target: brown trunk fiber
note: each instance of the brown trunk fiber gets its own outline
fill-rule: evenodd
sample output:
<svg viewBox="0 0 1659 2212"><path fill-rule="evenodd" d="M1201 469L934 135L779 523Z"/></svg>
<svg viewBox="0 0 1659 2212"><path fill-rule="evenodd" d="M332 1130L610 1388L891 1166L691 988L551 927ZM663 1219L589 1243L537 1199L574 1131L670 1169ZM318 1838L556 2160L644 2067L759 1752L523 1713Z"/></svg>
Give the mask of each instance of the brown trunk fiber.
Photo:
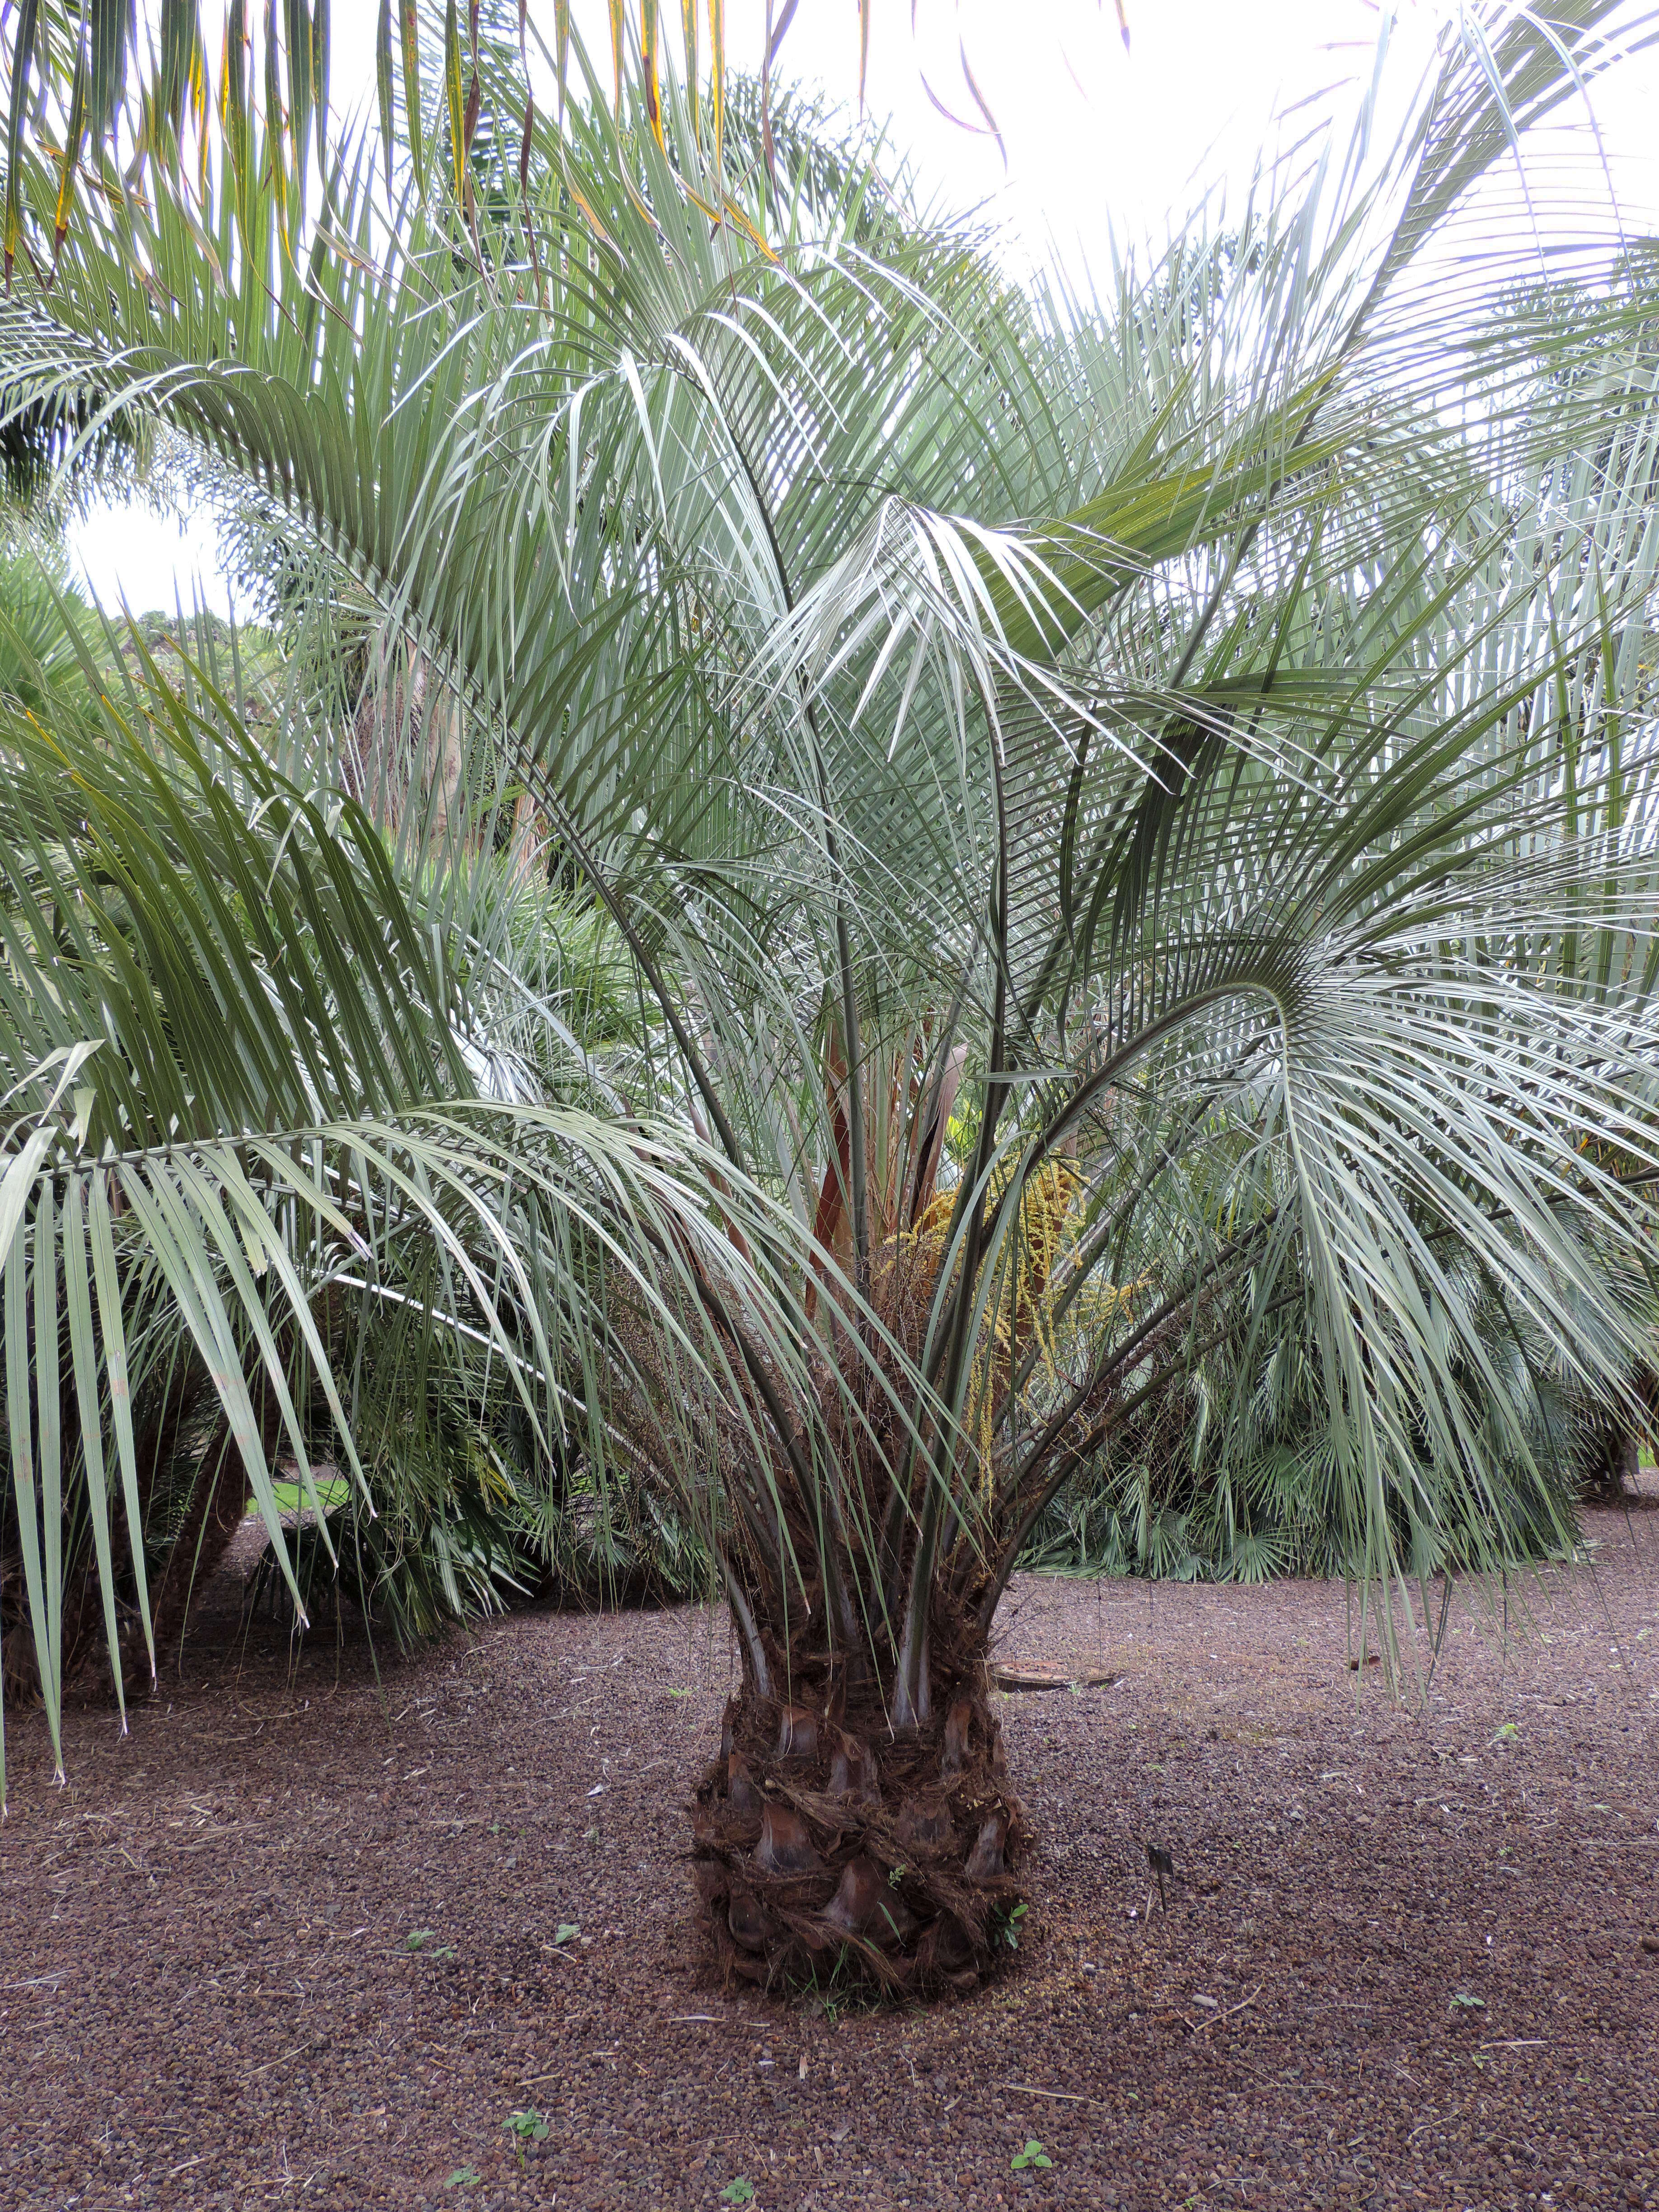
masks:
<svg viewBox="0 0 1659 2212"><path fill-rule="evenodd" d="M151 1616L158 1670L175 1656L183 1639L190 1611L222 1560L246 1511L249 1479L226 1424L221 1426L208 1446L188 1514L170 1550L151 1597ZM130 1656L134 1666L142 1662L142 1644L136 1641Z"/></svg>
<svg viewBox="0 0 1659 2212"><path fill-rule="evenodd" d="M720 1754L706 1772L693 1813L696 1878L704 1920L724 1971L755 1983L800 1989L860 1984L884 1992L919 1995L973 1988L1009 1954L1013 1910L1020 1902L1019 1868L1031 1839L1020 1806L1007 1787L1001 1739L981 1657L934 1686L934 1721L917 1729L892 1732L878 1694L834 1681L812 1697L797 1668L793 1701L759 1697L749 1683L727 1705Z"/></svg>
<svg viewBox="0 0 1659 2212"><path fill-rule="evenodd" d="M179 1653L191 1611L225 1556L246 1513L251 1480L226 1419L221 1414L203 1448L189 1506L150 1591L150 1616L157 1673ZM141 1482L146 1490L156 1481L178 1445L196 1401L192 1398L162 1422L154 1437L146 1482L141 1460ZM263 1371L250 1380L251 1395L269 1466L282 1435L281 1409ZM122 1662L129 1694L149 1684L149 1665L140 1620L130 1614L122 1636ZM198 1396L205 1392L205 1378L200 1378Z"/></svg>

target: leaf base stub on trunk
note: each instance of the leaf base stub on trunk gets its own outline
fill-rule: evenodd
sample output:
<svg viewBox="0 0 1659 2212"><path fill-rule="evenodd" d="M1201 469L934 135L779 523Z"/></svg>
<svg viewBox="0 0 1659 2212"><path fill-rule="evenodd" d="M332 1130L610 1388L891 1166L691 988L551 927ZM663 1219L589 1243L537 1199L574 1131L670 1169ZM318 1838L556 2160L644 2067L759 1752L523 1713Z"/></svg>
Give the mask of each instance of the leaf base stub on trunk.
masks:
<svg viewBox="0 0 1659 2212"><path fill-rule="evenodd" d="M802 1989L851 1982L889 1994L971 1990L1011 1954L1006 1935L1021 1894L1018 1871L1031 1838L1018 1802L1007 1788L1000 1727L978 1686L939 1700L935 1721L921 1729L891 1734L879 1705L857 1712L760 1698L746 1687L727 1707L720 1753L705 1773L693 1812L695 1872L704 1920L724 1971L753 1983Z"/></svg>

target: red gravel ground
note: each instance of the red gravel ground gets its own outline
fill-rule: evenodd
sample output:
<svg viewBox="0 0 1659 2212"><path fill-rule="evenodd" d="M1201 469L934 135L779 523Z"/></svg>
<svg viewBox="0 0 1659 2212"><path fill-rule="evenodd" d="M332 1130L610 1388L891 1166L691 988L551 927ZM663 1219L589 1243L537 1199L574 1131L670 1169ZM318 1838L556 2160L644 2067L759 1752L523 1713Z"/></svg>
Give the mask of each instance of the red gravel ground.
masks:
<svg viewBox="0 0 1659 2212"><path fill-rule="evenodd" d="M68 1789L54 1789L39 1716L10 1717L11 1812L0 1835L0 2205L22 2212L111 2207L783 2207L1007 2206L1658 2205L1659 1510L1588 1516L1592 1563L1510 1588L1509 1607L1459 1594L1427 1706L1392 1703L1376 1666L1349 1671L1340 1585L1240 1589L1019 1582L1005 1613L1005 1659L1122 1672L1111 1688L1008 1698L1009 1759L1040 1832L1029 1928L1005 1978L978 2001L908 2014L808 2009L710 1984L690 1913L684 1805L718 1728L731 1668L723 1627L709 1614L519 1615L374 1677L362 1651L315 1638L289 1676L267 1630L237 1641L233 1582L125 1743L100 1709L70 1717ZM1146 1917L1146 1839L1174 1854L1168 1911ZM503 2123L533 2109L548 2127L518 2163ZM1052 2164L1015 2172L1010 2157L1034 2136Z"/></svg>

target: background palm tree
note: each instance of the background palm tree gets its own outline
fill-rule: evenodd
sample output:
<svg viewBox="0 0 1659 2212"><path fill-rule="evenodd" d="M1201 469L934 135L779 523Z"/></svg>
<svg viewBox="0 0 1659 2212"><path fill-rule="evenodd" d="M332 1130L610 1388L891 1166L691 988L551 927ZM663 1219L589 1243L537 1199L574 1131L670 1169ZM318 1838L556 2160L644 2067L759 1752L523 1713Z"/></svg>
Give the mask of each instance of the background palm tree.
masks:
<svg viewBox="0 0 1659 2212"><path fill-rule="evenodd" d="M386 823L352 788L341 732L294 711L256 737L234 701L159 691L83 761L17 727L37 832L12 894L7 1057L25 1098L2 1187L11 1455L41 1680L52 1682L64 1392L129 1482L116 1321L143 1280L182 1318L269 1515L256 1372L305 1464L289 1370L302 1358L351 1459L352 1419L320 1312L338 1285L488 1346L551 1452L557 1405L577 1404L591 1459L647 1469L685 1499L726 1589L744 1671L696 1822L701 1887L715 1946L747 1976L854 1971L917 1989L975 1980L1002 1950L1025 1840L983 1668L996 1602L1023 1542L1067 1480L1224 1342L1248 1365L1285 1310L1304 1314L1368 1600L1410 1563L1400 1531L1490 1517L1490 1450L1528 1464L1528 1395L1493 1349L1616 1393L1643 1332L1651 1146L1651 380L1630 285L1609 269L1573 315L1502 295L1509 229L1478 210L1481 178L1607 56L1586 0L1547 33L1526 20L1448 47L1386 143L1376 94L1308 167L1264 176L1244 217L1087 305L1012 289L971 235L860 222L878 180L859 166L772 179L670 82L532 117L516 174L500 156L524 102L507 50L480 41L446 149L392 210L360 149L300 191L301 102L251 97L239 48L201 163L164 86L125 124L143 179L71 209L49 290L21 272L3 326L16 409L74 399L155 414L309 532L457 703L455 801ZM626 1079L553 1030L575 1107L530 1097L446 954L489 906L489 856L523 790L545 821L555 879L612 931L637 994ZM11 175L43 281L62 178L24 139ZM436 1239L425 1273L394 1244Z"/></svg>

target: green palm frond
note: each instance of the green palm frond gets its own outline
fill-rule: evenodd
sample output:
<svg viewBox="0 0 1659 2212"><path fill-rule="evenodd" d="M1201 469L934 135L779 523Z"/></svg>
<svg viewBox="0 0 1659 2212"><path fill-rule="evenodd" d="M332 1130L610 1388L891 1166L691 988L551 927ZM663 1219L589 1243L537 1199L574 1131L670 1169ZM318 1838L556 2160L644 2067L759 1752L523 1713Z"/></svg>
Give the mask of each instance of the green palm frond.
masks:
<svg viewBox="0 0 1659 2212"><path fill-rule="evenodd" d="M34 1620L37 1671L56 1732L61 1642L64 1499L78 1491L89 1508L108 1648L116 1659L118 1608L131 1602L147 1629L144 1479L136 1429L180 1341L147 1325L160 1300L204 1370L297 1603L271 1479L277 1450L292 1457L313 1510L318 1437L346 1465L372 1510L342 1358L368 1308L419 1313L421 1330L481 1346L550 1450L572 1419L603 1480L607 1395L634 1357L615 1323L624 1305L659 1362L726 1362L704 1316L708 1280L744 1271L710 1206L707 1168L676 1133L594 1111L592 1056L560 1049L561 1024L542 1021L535 1062L514 1048L513 1022L523 1025L525 964L479 957L485 940L438 923L430 883L400 879L371 820L349 795L301 789L278 774L198 670L187 698L146 657L91 731L85 713L72 743L52 733L63 717L4 704L3 1074L9 1116L0 1209L5 1261L11 1515ZM763 1248L775 1227L725 1173L719 1206ZM751 1273L745 1303L763 1341L769 1294ZM110 1538L125 1522L130 1556L118 1563Z"/></svg>

